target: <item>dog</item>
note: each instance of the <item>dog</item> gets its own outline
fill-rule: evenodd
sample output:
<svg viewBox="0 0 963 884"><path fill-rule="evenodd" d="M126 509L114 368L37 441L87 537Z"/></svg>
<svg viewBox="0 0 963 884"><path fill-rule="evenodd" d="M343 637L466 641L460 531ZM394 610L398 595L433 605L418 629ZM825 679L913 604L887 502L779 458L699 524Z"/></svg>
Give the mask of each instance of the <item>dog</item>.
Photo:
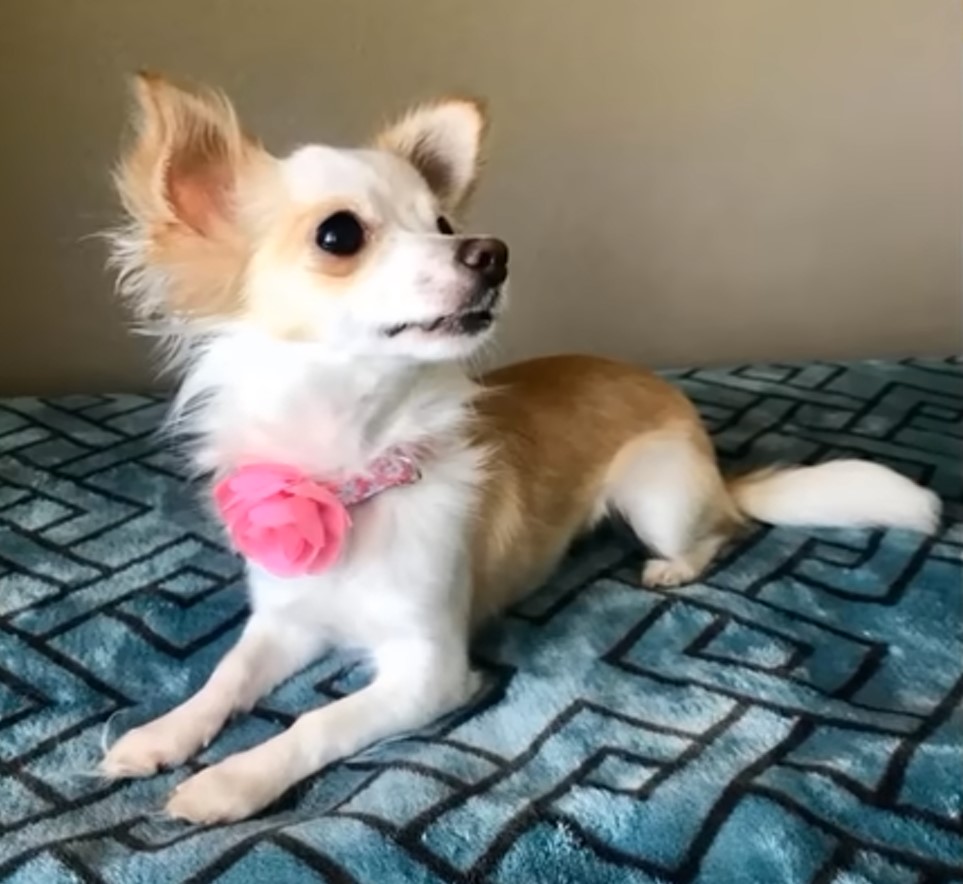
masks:
<svg viewBox="0 0 963 884"><path fill-rule="evenodd" d="M283 733L196 773L176 788L165 807L169 815L196 823L236 821L261 811L300 780L378 740L426 725L469 701L478 687L467 656L472 629L541 584L576 537L610 514L620 514L652 555L640 573L643 587L674 587L694 581L738 528L749 519L785 525L882 526L929 532L939 523L937 496L885 467L853 459L724 478L694 406L668 382L633 367L588 356L550 357L518 364L472 380L465 366L485 347L504 313L509 253L501 239L456 233L455 225L479 175L488 120L484 104L470 97L446 97L413 107L359 150L308 145L278 159L243 129L230 102L220 92L178 86L156 74L140 74L135 81L135 133L115 172L126 221L109 239L120 288L145 326L162 334L184 376L172 409L172 425L186 433L198 471L212 478L215 504L234 545L245 556L252 614L237 642L194 696L161 717L126 733L106 753L100 769L109 778L142 777L185 762L215 737L229 719L336 645L362 648L375 670L366 688L301 716Z"/></svg>

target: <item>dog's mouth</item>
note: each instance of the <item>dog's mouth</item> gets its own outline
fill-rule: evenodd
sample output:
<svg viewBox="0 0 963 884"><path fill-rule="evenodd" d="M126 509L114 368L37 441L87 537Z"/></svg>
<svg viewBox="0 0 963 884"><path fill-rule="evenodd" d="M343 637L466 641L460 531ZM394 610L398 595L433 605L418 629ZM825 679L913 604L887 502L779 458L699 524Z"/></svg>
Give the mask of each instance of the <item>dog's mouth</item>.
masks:
<svg viewBox="0 0 963 884"><path fill-rule="evenodd" d="M495 321L495 313L489 309L480 310L470 310L441 316L428 321L399 323L388 327L383 332L385 336L393 338L409 332L419 332L428 334L473 336L481 333L488 329Z"/></svg>

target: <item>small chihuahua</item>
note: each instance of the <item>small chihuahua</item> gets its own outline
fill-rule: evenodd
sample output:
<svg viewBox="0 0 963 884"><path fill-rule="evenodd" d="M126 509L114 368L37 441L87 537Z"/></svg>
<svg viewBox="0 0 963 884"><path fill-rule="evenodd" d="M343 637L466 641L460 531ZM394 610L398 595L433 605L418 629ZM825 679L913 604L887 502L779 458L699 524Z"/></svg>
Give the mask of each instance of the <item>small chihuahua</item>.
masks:
<svg viewBox="0 0 963 884"><path fill-rule="evenodd" d="M170 815L198 823L237 820L258 812L302 779L382 738L424 725L470 700L477 685L467 654L472 628L537 586L550 574L575 536L618 512L653 554L640 573L644 587L673 587L695 580L745 519L794 525L887 526L929 532L938 524L940 505L935 495L883 466L851 460L723 478L695 408L679 391L652 374L602 359L572 355L530 361L472 380L462 366L488 342L505 306L509 248L499 239L455 233L455 220L477 181L487 123L484 106L471 98L447 97L413 108L361 150L309 145L280 160L244 132L229 101L215 91L186 91L157 75L136 78L136 135L115 176L129 223L110 238L120 288L141 318L164 335L185 375L171 419L189 434L198 469L213 477L214 500L234 547L246 558L252 614L241 636L198 693L168 713L118 739L101 763L106 777L139 777L185 761L211 741L228 720L335 645L365 648L376 671L370 684L351 696L306 713L281 735L196 773L174 791L166 807Z"/></svg>

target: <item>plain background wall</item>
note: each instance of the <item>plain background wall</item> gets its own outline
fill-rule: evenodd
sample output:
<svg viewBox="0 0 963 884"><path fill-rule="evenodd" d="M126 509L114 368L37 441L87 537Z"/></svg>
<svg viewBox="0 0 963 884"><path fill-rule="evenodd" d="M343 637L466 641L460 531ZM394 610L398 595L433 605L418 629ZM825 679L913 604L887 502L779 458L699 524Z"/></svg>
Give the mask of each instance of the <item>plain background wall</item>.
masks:
<svg viewBox="0 0 963 884"><path fill-rule="evenodd" d="M956 0L659 0L483 0L3 0L0 4L0 230L0 389L18 392L143 387L149 380L148 341L129 336L104 270L102 244L85 238L115 217L107 176L125 119L125 73L146 66L221 85L234 97L249 126L280 152L309 139L351 144L413 99L457 88L488 95L495 115L490 167L473 211L473 228L498 233L512 245L513 309L503 333L502 359L559 350L591 350L657 365L775 359L953 352L960 349L963 114L960 75L961 4Z"/></svg>

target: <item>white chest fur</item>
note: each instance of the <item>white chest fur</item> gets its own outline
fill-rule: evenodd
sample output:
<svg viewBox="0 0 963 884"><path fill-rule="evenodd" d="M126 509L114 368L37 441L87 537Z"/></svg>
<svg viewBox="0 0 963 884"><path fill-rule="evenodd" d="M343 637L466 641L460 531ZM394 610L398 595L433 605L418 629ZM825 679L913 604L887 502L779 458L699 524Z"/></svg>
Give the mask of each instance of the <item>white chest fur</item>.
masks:
<svg viewBox="0 0 963 884"><path fill-rule="evenodd" d="M337 564L321 575L278 579L255 565L249 567L253 611L303 624L335 644L357 645L370 649L411 634L441 628L463 633L469 606L468 527L475 504L484 454L466 444L466 429L476 388L461 372L450 367L381 363L362 366L326 362L307 347L240 335L217 340L203 353L183 386L175 412L197 438L196 459L202 469L222 473L244 462L284 463L318 477L358 472L391 446L424 447L428 453L420 464L423 478L412 486L388 490L354 509L346 547Z"/></svg>

